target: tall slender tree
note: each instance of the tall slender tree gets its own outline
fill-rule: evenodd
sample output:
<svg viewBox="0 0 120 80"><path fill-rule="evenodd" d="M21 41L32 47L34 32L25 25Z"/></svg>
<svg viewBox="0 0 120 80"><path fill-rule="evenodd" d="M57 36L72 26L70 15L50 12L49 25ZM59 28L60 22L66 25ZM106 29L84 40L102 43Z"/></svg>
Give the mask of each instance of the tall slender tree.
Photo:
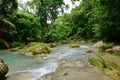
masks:
<svg viewBox="0 0 120 80"><path fill-rule="evenodd" d="M33 9L37 9L33 11L37 11L33 13L36 13L39 18L41 19L41 23L43 27L47 27L48 26L47 21L49 21L54 22L58 16L59 13L62 12L63 12L63 7L64 9L63 4L64 6L64 1L62 0L33 0L30 2L28 2L28 5Z"/></svg>

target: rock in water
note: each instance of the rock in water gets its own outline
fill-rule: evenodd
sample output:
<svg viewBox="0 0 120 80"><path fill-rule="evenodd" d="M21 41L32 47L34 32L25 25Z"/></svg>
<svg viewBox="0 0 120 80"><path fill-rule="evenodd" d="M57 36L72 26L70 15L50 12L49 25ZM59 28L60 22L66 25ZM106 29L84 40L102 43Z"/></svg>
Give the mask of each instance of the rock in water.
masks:
<svg viewBox="0 0 120 80"><path fill-rule="evenodd" d="M47 44L38 42L33 42L29 43L29 44L24 50L24 54L28 56L32 56L44 54L49 54L51 50L50 49L50 48Z"/></svg>
<svg viewBox="0 0 120 80"><path fill-rule="evenodd" d="M74 48L80 48L79 44L77 43L73 43L69 45L71 46L69 47Z"/></svg>
<svg viewBox="0 0 120 80"><path fill-rule="evenodd" d="M105 43L102 41L100 41L96 43L92 46L95 48L99 48L105 46Z"/></svg>
<svg viewBox="0 0 120 80"><path fill-rule="evenodd" d="M113 50L116 51L120 51L120 46L113 46Z"/></svg>
<svg viewBox="0 0 120 80"><path fill-rule="evenodd" d="M8 64L4 64L4 62L1 58L0 61L0 80L4 80L5 76L9 70L8 66L6 65Z"/></svg>

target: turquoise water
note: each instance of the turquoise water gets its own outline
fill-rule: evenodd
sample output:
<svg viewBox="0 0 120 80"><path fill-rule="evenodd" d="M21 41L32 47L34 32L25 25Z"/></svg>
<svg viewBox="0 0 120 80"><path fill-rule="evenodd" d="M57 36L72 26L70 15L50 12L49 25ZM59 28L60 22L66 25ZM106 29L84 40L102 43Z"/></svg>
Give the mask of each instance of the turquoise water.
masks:
<svg viewBox="0 0 120 80"><path fill-rule="evenodd" d="M32 77L33 75L32 79L31 78L30 76L28 79L24 79L27 80L37 80L37 78L45 74L52 72L54 72L58 65L59 64L57 64L59 60L64 59L71 60L75 60L85 58L85 54L84 54L89 47L90 46L82 46L79 48L71 48L67 45L61 45L63 46L59 46L55 48L50 49L52 50L50 54L46 56L44 56L41 60L41 57L39 61L39 57L28 57L24 55L23 55L21 51L13 52L6 52L4 51L0 52L0 59L1 57L8 66L9 68L10 69L8 74L6 75L8 75L18 72L28 72L32 73Z"/></svg>
<svg viewBox="0 0 120 80"><path fill-rule="evenodd" d="M9 73L7 74L15 73L13 72L24 70L29 70L37 68L41 66L42 62L38 61L37 59L32 57L28 57L22 54L22 52L19 51L15 52L4 52L0 53L0 59L1 57L8 66L9 68Z"/></svg>

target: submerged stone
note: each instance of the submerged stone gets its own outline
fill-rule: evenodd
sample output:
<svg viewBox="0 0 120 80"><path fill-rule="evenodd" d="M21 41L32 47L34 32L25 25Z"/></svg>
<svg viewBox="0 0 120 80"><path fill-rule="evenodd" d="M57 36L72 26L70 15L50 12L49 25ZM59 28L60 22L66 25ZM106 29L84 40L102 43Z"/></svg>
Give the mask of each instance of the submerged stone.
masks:
<svg viewBox="0 0 120 80"><path fill-rule="evenodd" d="M69 45L71 46L69 47L74 48L80 48L79 44L77 43L73 43Z"/></svg>

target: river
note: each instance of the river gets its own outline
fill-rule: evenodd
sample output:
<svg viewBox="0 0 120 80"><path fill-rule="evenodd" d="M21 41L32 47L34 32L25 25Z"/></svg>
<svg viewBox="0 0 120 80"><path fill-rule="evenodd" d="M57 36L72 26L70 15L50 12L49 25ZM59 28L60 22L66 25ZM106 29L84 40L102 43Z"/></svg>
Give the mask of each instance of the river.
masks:
<svg viewBox="0 0 120 80"><path fill-rule="evenodd" d="M24 79L21 79L22 80L37 80L39 77L44 75L45 74L52 72L54 72L58 66L58 61L62 59L67 59L65 60L73 61L79 59L84 59L86 54L85 54L87 50L90 46L90 44L83 44L79 47L81 48L70 48L68 44L64 44L66 45L59 46L51 49L51 53L48 55L42 57L42 58L38 56L39 57L28 57L24 55L23 55L22 51L10 52L3 52L5 51L0 52L0 58L1 58L6 62L4 63L8 64L10 70L9 71L7 75L8 76L13 75L11 74L27 73L31 76L24 77ZM20 80L20 79L19 79L15 78L17 79L14 78L14 80ZM8 79L8 80L12 80L12 79Z"/></svg>

